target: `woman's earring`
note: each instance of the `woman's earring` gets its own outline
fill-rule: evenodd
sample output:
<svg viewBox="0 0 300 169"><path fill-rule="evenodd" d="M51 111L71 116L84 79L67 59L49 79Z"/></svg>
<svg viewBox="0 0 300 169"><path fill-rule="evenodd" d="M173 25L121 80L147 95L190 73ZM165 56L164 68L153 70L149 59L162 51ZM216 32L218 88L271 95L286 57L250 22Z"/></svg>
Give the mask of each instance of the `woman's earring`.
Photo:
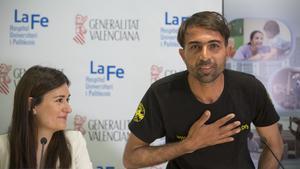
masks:
<svg viewBox="0 0 300 169"><path fill-rule="evenodd" d="M33 114L36 115L37 113L35 109L33 109Z"/></svg>

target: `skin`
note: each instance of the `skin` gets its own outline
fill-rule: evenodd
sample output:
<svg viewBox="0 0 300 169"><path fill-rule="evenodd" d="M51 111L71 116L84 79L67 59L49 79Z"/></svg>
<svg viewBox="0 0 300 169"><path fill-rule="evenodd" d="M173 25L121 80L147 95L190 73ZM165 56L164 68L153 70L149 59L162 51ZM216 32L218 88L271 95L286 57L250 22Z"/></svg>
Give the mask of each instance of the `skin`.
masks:
<svg viewBox="0 0 300 169"><path fill-rule="evenodd" d="M224 87L224 77L223 73L225 66L227 50L224 39L219 32L217 32L210 30L204 29L200 27L193 27L187 30L185 40L186 44L184 48L178 50L186 66L189 73L188 77L188 81L192 91L198 100L204 103L212 103L218 99L222 92Z"/></svg>
<svg viewBox="0 0 300 169"><path fill-rule="evenodd" d="M278 123L274 123L274 124L269 126L263 127L256 127L256 129L260 136L270 148L274 153L275 155L279 160L282 159L283 152L284 150L283 141L279 130ZM263 151L260 156L258 164L258 169L278 169L278 163L269 150L270 149L264 148Z"/></svg>
<svg viewBox="0 0 300 169"><path fill-rule="evenodd" d="M45 146L44 151L46 151L48 143L49 143L54 132L58 131L63 130L66 128L67 124L67 119L68 115L72 110L69 103L70 92L67 84L63 84L63 85L48 92L43 96L43 99L41 103L33 108L33 111L36 117L38 129L38 139L39 141L42 137L46 137L48 141L46 145ZM37 154L37 158L41 157L41 153L42 145L41 144L38 144ZM39 161L41 159L37 159L39 167ZM31 99L33 98L29 98L29 102Z"/></svg>

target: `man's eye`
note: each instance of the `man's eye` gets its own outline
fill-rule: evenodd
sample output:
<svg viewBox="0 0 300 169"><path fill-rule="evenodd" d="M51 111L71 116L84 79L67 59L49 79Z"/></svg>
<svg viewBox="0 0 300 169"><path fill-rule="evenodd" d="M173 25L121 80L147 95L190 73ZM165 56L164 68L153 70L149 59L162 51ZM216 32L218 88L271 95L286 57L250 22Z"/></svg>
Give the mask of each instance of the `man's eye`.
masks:
<svg viewBox="0 0 300 169"><path fill-rule="evenodd" d="M71 98L67 98L66 100L69 104L70 99Z"/></svg>
<svg viewBox="0 0 300 169"><path fill-rule="evenodd" d="M200 45L196 45L195 43L195 45L191 45L190 48L191 49L200 49Z"/></svg>
<svg viewBox="0 0 300 169"><path fill-rule="evenodd" d="M209 48L212 49L217 49L221 46L219 44L213 43L209 45Z"/></svg>

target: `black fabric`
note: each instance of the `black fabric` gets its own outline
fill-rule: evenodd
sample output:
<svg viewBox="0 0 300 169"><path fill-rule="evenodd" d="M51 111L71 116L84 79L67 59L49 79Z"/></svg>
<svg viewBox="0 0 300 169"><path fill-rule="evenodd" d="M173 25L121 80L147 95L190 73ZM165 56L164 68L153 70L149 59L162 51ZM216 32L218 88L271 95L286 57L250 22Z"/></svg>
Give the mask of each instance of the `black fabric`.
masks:
<svg viewBox="0 0 300 169"><path fill-rule="evenodd" d="M242 130L239 134L235 135L235 141L228 143L207 147L169 161L167 168L172 169L248 169L254 168L247 146L247 135L250 130L250 125L252 121L255 126L267 126L273 124L280 119L273 106L263 85L254 76L243 73L225 69L224 74L225 80L224 89L221 95L217 101L211 104L204 104L198 101L192 93L189 87L187 79L188 71L180 72L159 80L152 84L146 93L141 102L144 107L144 118L139 122L132 120L129 125L129 128L133 134L142 140L149 143L153 142L156 138L166 137L166 143L178 142L186 137L191 126L202 115L205 110L211 110L211 116L207 123L208 124L212 123L230 113L235 113L236 117L229 122L240 120Z"/></svg>

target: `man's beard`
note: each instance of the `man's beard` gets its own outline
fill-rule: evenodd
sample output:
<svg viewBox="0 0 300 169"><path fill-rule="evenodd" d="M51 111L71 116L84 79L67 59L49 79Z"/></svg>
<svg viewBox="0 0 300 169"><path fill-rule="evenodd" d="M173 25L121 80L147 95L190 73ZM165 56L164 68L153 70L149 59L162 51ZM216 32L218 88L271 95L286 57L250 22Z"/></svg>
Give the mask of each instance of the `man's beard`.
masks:
<svg viewBox="0 0 300 169"><path fill-rule="evenodd" d="M211 61L211 59L207 60L199 60L201 61L194 66L192 65L187 65L189 71L193 77L197 79L200 83L210 83L216 80L222 73L224 69L224 66L220 67L215 63ZM209 72L205 72L205 71L203 67L209 67Z"/></svg>

